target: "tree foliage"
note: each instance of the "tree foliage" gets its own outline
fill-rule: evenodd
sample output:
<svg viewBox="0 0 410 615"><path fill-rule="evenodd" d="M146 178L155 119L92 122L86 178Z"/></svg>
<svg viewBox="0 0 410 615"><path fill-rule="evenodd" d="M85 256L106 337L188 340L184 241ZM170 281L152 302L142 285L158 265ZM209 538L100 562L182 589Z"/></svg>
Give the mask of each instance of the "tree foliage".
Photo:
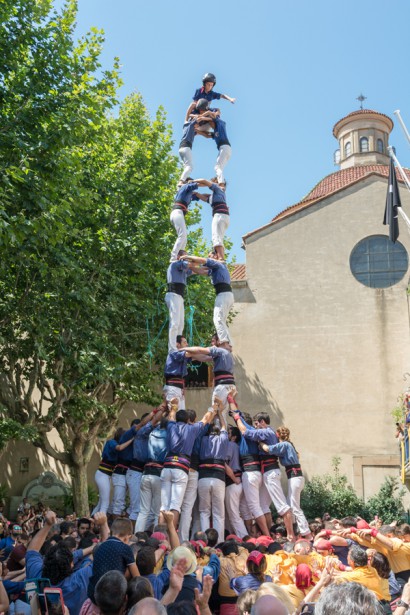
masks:
<svg viewBox="0 0 410 615"><path fill-rule="evenodd" d="M155 340L166 315L163 300L165 275L174 234L169 225L169 210L176 186L177 162L171 152L172 136L162 108L151 119L140 95L136 93L124 100L113 115L119 83L118 59L111 70L101 71L99 58L104 35L95 28L75 45L73 36L77 3L69 0L60 13L53 10L49 0L7 0L1 4L0 121L0 405L7 418L21 425L37 427L35 444L57 460L70 465L75 485L74 499L77 512L87 512L86 467L98 438L111 432L126 400L151 402L157 399L153 385L166 351L166 334ZM205 280L192 283L189 297L204 316L197 322L198 334L205 338L211 329L212 290ZM205 249L200 228L190 234L191 249ZM54 427L62 440L57 448L48 437ZM198 209L187 220L192 224L198 221Z"/></svg>
<svg viewBox="0 0 410 615"><path fill-rule="evenodd" d="M353 488L349 483L347 476L340 473L340 458L334 457L332 461L333 472L319 476L315 476L307 484L302 494L301 505L306 516L310 519L321 517L327 512L333 517L339 518L349 515L357 515L370 521L377 515L382 519L384 523L389 523L402 517L405 511L402 500L405 493L404 489L398 489L398 478L386 477L378 492L366 502L356 494Z"/></svg>
<svg viewBox="0 0 410 615"><path fill-rule="evenodd" d="M377 516L381 518L385 524L400 520L403 516L405 512L403 504L403 498L406 493L404 489L399 487L399 479L387 475L377 494L371 497L366 503L366 511L369 519Z"/></svg>

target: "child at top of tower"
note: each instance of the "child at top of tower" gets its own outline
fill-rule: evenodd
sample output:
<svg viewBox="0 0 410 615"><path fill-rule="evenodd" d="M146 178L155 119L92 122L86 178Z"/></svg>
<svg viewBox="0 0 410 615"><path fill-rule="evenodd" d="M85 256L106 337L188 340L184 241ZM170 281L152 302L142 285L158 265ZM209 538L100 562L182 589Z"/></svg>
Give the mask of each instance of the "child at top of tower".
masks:
<svg viewBox="0 0 410 615"><path fill-rule="evenodd" d="M185 122L187 120L192 111L195 107L196 102L201 99L205 99L210 102L213 100L225 99L232 103L235 103L236 99L224 94L219 93L214 91L213 89L216 84L216 76L212 73L206 73L203 77L202 82L203 86L195 91L193 98L193 103L190 104L187 111Z"/></svg>

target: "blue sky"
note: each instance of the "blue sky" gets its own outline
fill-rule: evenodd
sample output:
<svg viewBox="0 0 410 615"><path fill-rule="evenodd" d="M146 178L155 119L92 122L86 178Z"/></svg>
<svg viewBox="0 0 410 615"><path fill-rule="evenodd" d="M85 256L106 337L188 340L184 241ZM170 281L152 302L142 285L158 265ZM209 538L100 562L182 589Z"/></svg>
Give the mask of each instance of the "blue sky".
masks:
<svg viewBox="0 0 410 615"><path fill-rule="evenodd" d="M162 104L174 129L175 149L177 153L185 111L204 73L210 71L217 75L216 90L237 98L235 106L224 100L218 105L226 122L233 152L225 173L229 183L227 193L231 214L231 222L228 233L234 242L233 252L238 262L245 262L245 254L241 247L241 236L266 223L281 210L298 201L323 177L337 170L332 161L337 142L332 135L332 127L340 118L360 107L356 97L362 92L367 98L363 106L390 115L394 121L393 111L399 108L410 131L410 86L408 66L410 10L408 0L344 0L340 2L325 0L253 0L221 0L216 4L199 4L178 0L79 0L77 34L81 35L93 26L104 29L106 38L103 60L104 67L110 67L114 56L120 56L124 85L119 93L121 98L136 90L140 91L151 114ZM213 141L197 138L194 144L194 177L212 177L217 151ZM398 158L403 166L410 166L410 149L396 121L389 143L395 145ZM211 217L208 206L204 203L202 218L206 236L210 238Z"/></svg>

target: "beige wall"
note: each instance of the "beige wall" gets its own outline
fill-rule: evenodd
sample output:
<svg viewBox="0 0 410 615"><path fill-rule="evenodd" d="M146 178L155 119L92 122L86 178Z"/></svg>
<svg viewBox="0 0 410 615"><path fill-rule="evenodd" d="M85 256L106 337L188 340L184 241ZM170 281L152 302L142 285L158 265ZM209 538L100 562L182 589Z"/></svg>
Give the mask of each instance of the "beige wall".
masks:
<svg viewBox="0 0 410 615"><path fill-rule="evenodd" d="M232 326L236 358L236 370L241 406L254 412L269 408L275 426L284 423L291 429L292 438L301 454L301 460L308 476L329 470L332 456L341 456L343 469L358 488L361 479L367 483L360 488L366 495L377 490L380 482L379 469L374 475L369 470L355 475L353 457L369 456L378 461L386 459L385 467L391 469L391 454L398 461L394 427L390 412L406 385L402 376L410 368L409 315L407 292L408 275L398 284L386 290L370 289L357 282L350 271L349 258L353 247L367 235L389 233L382 224L387 182L374 176L356 185L248 238L246 248L248 289L237 288L235 308L238 312ZM406 226L401 223L400 240L410 254L410 241ZM403 206L410 213L410 195L401 189Z"/></svg>

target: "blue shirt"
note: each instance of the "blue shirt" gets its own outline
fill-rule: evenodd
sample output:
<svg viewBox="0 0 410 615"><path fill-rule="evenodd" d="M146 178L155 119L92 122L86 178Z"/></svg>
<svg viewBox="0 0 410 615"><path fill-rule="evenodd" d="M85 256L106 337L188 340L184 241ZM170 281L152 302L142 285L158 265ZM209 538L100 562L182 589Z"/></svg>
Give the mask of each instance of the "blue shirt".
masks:
<svg viewBox="0 0 410 615"><path fill-rule="evenodd" d="M167 447L169 453L191 455L196 439L202 430L204 425L201 421L191 424L173 421L169 421L167 427Z"/></svg>
<svg viewBox="0 0 410 615"><path fill-rule="evenodd" d="M107 572L112 570L116 570L124 574L128 566L135 563L135 559L130 546L124 543L118 537L112 536L99 545L94 552L94 562L92 568L93 573L90 579L88 587L88 596L94 603L94 590L97 583L102 576Z"/></svg>
<svg viewBox="0 0 410 615"><path fill-rule="evenodd" d="M223 348L214 346L209 348L210 356L212 357L214 366L214 372L224 372L233 373L234 364L233 360L233 356L231 352Z"/></svg>
<svg viewBox="0 0 410 615"><path fill-rule="evenodd" d="M167 273L167 283L178 283L186 285L188 276L192 275L192 272L189 268L189 263L183 260L179 260L171 263L168 268Z"/></svg>
<svg viewBox="0 0 410 615"><path fill-rule="evenodd" d="M154 592L154 596L157 600L161 600L163 595L163 589L165 585L169 584L170 572L166 564L167 560L167 556L165 556L163 566L161 572L158 574L153 573L146 575L140 575L149 580L153 588Z"/></svg>
<svg viewBox="0 0 410 615"><path fill-rule="evenodd" d="M193 193L198 190L199 186L197 182L191 182L181 186L178 190L174 198L175 202L179 202L182 203L188 207L192 200L198 200L196 196Z"/></svg>
<svg viewBox="0 0 410 615"><path fill-rule="evenodd" d="M227 448L226 457L225 459L228 466L235 472L241 471L240 456L240 452L239 445L235 442L229 440ZM241 438L242 441L245 438Z"/></svg>
<svg viewBox="0 0 410 615"><path fill-rule="evenodd" d="M231 283L230 275L227 266L223 263L214 259L206 258L206 267L209 269L208 274L211 278L212 284L214 285L222 283L229 284Z"/></svg>
<svg viewBox="0 0 410 615"><path fill-rule="evenodd" d="M186 353L183 349L181 350L173 351L169 353L167 357L164 371L165 375L178 377L182 378L187 375L187 364L189 359L186 357Z"/></svg>
<svg viewBox="0 0 410 615"><path fill-rule="evenodd" d="M270 427L264 428L256 429L252 427L248 427L242 435L247 439L252 440L255 442L263 442L269 445L276 444L278 441L276 434ZM264 456L269 455L269 453L265 453L259 449L259 455Z"/></svg>
<svg viewBox="0 0 410 615"><path fill-rule="evenodd" d="M55 586L61 588L64 601L71 615L79 615L81 608L87 597L87 588L91 577L93 573L93 565L90 565L74 572L69 576ZM42 578L43 558L37 551L28 550L26 554L26 574L27 578Z"/></svg>
<svg viewBox="0 0 410 615"><path fill-rule="evenodd" d="M292 465L299 464L299 459L295 449L291 443L287 442L278 442L277 444L273 444L269 446L269 452L270 454L278 456L280 463L284 466L288 466Z"/></svg>
<svg viewBox="0 0 410 615"><path fill-rule="evenodd" d="M118 452L118 462L121 463L128 462L125 465L133 459L133 447L132 442L123 450ZM126 442L134 437L136 433L134 427L131 427L130 429L124 432L120 439L119 443L122 444Z"/></svg>
<svg viewBox="0 0 410 615"><path fill-rule="evenodd" d="M4 553L0 559L0 561L5 561L8 557L16 544L16 541L10 536L8 536L0 540L0 550L5 549Z"/></svg>
<svg viewBox="0 0 410 615"><path fill-rule="evenodd" d="M117 463L118 459L118 452L115 447L119 444L116 440L112 439L112 440L107 441L104 446L102 453L102 459L109 462L114 464Z"/></svg>
<svg viewBox="0 0 410 615"><path fill-rule="evenodd" d="M159 463L163 463L165 459L167 452L167 429L165 428L163 429L158 426L150 433L148 441L148 459Z"/></svg>
<svg viewBox="0 0 410 615"><path fill-rule="evenodd" d="M248 589L257 590L262 583L255 575L251 574L246 574L246 575L238 577L231 579L230 584L231 589L233 589L238 596L243 592ZM265 582L272 582L272 578L268 575L265 575Z"/></svg>
<svg viewBox="0 0 410 615"><path fill-rule="evenodd" d="M138 460L144 463L148 460L148 442L149 436L152 430L153 430L153 426L151 422L148 422L145 426L138 430L134 439L133 446L133 458Z"/></svg>
<svg viewBox="0 0 410 615"><path fill-rule="evenodd" d="M195 136L195 130L196 118L184 123L183 127L183 131L181 141L179 147L188 147L192 148L192 146Z"/></svg>
<svg viewBox="0 0 410 615"><path fill-rule="evenodd" d="M227 135L226 128L226 123L219 118L214 119L215 127L213 137L216 143L218 149L223 145L230 145Z"/></svg>
<svg viewBox="0 0 410 615"><path fill-rule="evenodd" d="M201 99L205 99L209 101L210 102L213 100L218 100L221 98L221 94L217 92L216 93L213 89L208 92L205 92L205 90L203 86L195 91L193 98L194 101L197 101Z"/></svg>
<svg viewBox="0 0 410 615"><path fill-rule="evenodd" d="M239 446L240 456L243 457L249 455L257 455L261 452L259 448L258 443L251 440L249 440L242 436ZM245 426L247 430L253 428L247 423L246 423L240 412L242 422Z"/></svg>
<svg viewBox="0 0 410 615"><path fill-rule="evenodd" d="M220 188L218 184L212 183L209 189L212 191L210 195L207 195L207 202L211 205L213 214L219 213L229 215L229 209L227 205L226 196L225 191Z"/></svg>
<svg viewBox="0 0 410 615"><path fill-rule="evenodd" d="M201 441L200 454L200 460L211 459L220 459L225 461L227 454L229 440L228 435L226 430L222 430L219 435L209 435L203 436Z"/></svg>

